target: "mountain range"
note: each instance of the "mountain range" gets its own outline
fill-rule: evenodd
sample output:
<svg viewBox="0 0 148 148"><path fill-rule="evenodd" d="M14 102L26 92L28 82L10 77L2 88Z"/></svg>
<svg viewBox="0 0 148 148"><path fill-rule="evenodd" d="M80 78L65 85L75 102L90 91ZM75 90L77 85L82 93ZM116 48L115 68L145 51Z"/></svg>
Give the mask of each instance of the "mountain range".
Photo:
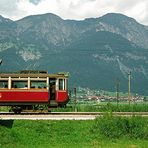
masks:
<svg viewBox="0 0 148 148"><path fill-rule="evenodd" d="M32 69L48 70L49 73L53 73L66 71L70 73L70 87L80 86L95 89L101 89L111 91L116 91L116 80L120 79L120 91L127 92L128 88L128 74L131 70L131 92L148 95L148 26L145 26L139 23L134 19L121 14L114 13L110 13L98 18L90 18L78 21L76 20L64 20L58 16L50 13L47 14L35 15L26 17L17 21L13 21L4 17L0 16L0 59L3 59L3 63L0 67L1 71L14 71Z"/></svg>

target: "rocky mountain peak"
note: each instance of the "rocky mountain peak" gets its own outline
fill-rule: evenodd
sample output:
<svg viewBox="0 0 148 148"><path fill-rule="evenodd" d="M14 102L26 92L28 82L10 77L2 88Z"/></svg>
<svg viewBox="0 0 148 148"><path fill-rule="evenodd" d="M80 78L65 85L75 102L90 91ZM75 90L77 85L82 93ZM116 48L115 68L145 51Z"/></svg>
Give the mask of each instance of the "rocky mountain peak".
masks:
<svg viewBox="0 0 148 148"><path fill-rule="evenodd" d="M56 21L55 20L57 21L62 20L60 17L54 14L50 13L45 13L47 14L35 15L31 15L23 18L17 21L17 23L24 22L29 22L36 23L38 24L34 24L37 25L39 24L37 23L42 23L40 22L47 21L54 21L52 20Z"/></svg>
<svg viewBox="0 0 148 148"><path fill-rule="evenodd" d="M0 16L0 21L1 25L3 23L13 23L13 21L9 19L4 17L1 15Z"/></svg>
<svg viewBox="0 0 148 148"><path fill-rule="evenodd" d="M89 18L81 21L69 20L64 20L58 16L50 13L46 14L29 16L14 22L1 16L0 20L4 20L0 24L0 56L4 59L5 63L0 67L4 70L31 69L46 69L51 72L60 71L68 71L71 73L72 81L80 85L95 87L99 87L105 89L113 88L114 82L113 82L117 77L121 77L121 82L122 80L124 90L126 90L126 83L125 85L127 71L130 69L133 75L133 85L135 90L140 93L138 85L141 84L140 89L144 92L148 82L148 56L148 52L146 48L148 48L148 30L146 26L140 24L133 19L121 14L110 13L98 18Z"/></svg>
<svg viewBox="0 0 148 148"><path fill-rule="evenodd" d="M116 24L116 22L129 21L136 22L136 20L132 18L122 14L118 13L107 13L107 14L102 16L101 18L100 16L100 20L105 21L109 23Z"/></svg>
<svg viewBox="0 0 148 148"><path fill-rule="evenodd" d="M118 34L119 34L123 37L127 39L137 45L144 48L148 48L148 31L146 26L142 25L139 23L134 19L126 16L122 14L114 13L109 13L105 15L99 18L98 18L100 22L100 26L101 25L104 27L100 29L103 30Z"/></svg>

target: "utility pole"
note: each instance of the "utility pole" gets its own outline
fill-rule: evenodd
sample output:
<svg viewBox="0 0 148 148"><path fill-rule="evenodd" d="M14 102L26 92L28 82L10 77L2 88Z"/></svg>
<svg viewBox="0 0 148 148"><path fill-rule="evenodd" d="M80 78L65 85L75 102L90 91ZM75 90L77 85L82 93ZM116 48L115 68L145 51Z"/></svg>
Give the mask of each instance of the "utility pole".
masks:
<svg viewBox="0 0 148 148"><path fill-rule="evenodd" d="M74 89L74 109L76 113L77 111L76 105L77 103L77 95L76 86Z"/></svg>
<svg viewBox="0 0 148 148"><path fill-rule="evenodd" d="M128 98L129 104L130 106L131 98L131 70L128 74Z"/></svg>
<svg viewBox="0 0 148 148"><path fill-rule="evenodd" d="M118 78L116 81L116 93L117 105L118 107L119 99L119 88L120 82Z"/></svg>

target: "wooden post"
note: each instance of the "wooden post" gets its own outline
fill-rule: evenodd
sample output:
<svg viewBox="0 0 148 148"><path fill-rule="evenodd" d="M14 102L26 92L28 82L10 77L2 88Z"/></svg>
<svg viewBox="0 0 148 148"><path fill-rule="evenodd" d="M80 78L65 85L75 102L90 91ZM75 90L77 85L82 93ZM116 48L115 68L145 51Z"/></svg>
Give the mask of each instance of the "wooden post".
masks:
<svg viewBox="0 0 148 148"><path fill-rule="evenodd" d="M128 74L128 98L129 104L130 106L131 98L131 70Z"/></svg>
<svg viewBox="0 0 148 148"><path fill-rule="evenodd" d="M116 82L116 93L117 105L118 107L119 99L119 82L120 84L119 79L117 79Z"/></svg>
<svg viewBox="0 0 148 148"><path fill-rule="evenodd" d="M76 97L77 93L76 95L77 91L76 93L76 86L74 89L74 109L76 113L77 111L76 105L77 103L77 95Z"/></svg>

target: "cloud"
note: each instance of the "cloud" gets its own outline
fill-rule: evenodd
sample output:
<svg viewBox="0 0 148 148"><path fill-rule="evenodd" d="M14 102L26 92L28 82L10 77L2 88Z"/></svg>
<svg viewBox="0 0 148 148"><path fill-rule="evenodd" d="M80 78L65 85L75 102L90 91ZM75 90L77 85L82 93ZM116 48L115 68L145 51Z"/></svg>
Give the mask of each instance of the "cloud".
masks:
<svg viewBox="0 0 148 148"><path fill-rule="evenodd" d="M14 16L17 11L15 11L17 7L16 3L17 5L17 0L12 0L14 1L10 0L1 0L0 3L0 14L7 17L11 17L13 14Z"/></svg>
<svg viewBox="0 0 148 148"><path fill-rule="evenodd" d="M14 20L16 20L26 16L31 15L47 13L53 13L57 15L58 15L64 19L73 19L80 20L85 18L94 17L99 17L107 13L115 12L116 13L121 13L134 18L141 23L148 24L148 12L147 14L148 6L148 0L0 0L0 14L4 16L4 17L8 17Z"/></svg>
<svg viewBox="0 0 148 148"><path fill-rule="evenodd" d="M29 2L33 3L33 4L37 5L43 0L29 0Z"/></svg>
<svg viewBox="0 0 148 148"><path fill-rule="evenodd" d="M26 13L24 12L19 10L18 8L18 4L19 0L0 0L0 15L2 15L4 17L9 18L14 20L18 18L20 18Z"/></svg>

